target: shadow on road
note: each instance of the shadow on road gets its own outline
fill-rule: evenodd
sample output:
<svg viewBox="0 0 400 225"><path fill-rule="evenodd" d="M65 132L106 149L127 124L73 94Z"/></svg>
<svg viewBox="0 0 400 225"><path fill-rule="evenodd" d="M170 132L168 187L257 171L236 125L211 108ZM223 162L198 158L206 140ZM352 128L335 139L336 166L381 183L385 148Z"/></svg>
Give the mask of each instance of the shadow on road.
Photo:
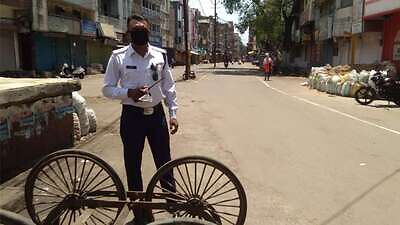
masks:
<svg viewBox="0 0 400 225"><path fill-rule="evenodd" d="M225 69L223 68L219 69L218 67L215 71L211 72L216 75L220 75L239 76L263 76L263 74L260 70L252 68L229 68L229 67Z"/></svg>
<svg viewBox="0 0 400 225"><path fill-rule="evenodd" d="M378 104L380 105L368 105L368 107L381 108L388 108L386 109L393 108L400 108L400 106L396 105L382 104Z"/></svg>
<svg viewBox="0 0 400 225"><path fill-rule="evenodd" d="M356 197L351 201L345 205L342 209L339 210L327 219L323 221L320 225L327 225L329 224L337 218L344 214L344 213L359 202L365 197L376 189L384 183L399 173L400 173L400 168L399 168L379 181L375 184Z"/></svg>

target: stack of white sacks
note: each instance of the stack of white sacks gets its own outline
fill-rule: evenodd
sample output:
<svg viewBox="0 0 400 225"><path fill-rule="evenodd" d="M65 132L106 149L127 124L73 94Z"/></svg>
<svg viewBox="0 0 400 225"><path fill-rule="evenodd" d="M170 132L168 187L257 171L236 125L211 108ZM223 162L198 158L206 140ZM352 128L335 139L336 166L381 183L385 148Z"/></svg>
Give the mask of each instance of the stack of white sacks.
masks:
<svg viewBox="0 0 400 225"><path fill-rule="evenodd" d="M74 111L73 115L74 123L74 140L79 141L82 137L86 136L90 133L96 132L97 126L97 121L95 113L93 110L87 107L86 101L78 92L74 92L72 93L73 101L73 105Z"/></svg>
<svg viewBox="0 0 400 225"><path fill-rule="evenodd" d="M309 87L326 93L348 97L354 97L356 91L360 89L363 85L373 85L370 80L370 77L378 71L372 70L368 71L364 70L358 72L347 65L341 66L332 67L328 65L321 67L312 67L308 82ZM380 71L385 75L387 74L387 71Z"/></svg>

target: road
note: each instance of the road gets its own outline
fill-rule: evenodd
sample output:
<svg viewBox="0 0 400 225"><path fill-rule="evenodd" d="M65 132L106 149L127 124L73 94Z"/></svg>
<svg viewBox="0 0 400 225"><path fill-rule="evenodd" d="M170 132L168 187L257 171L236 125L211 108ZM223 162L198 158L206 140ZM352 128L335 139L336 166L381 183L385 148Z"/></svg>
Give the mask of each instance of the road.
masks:
<svg viewBox="0 0 400 225"><path fill-rule="evenodd" d="M316 224L320 225L333 224L372 224L397 224L400 220L400 193L400 156L399 152L400 140L400 108L385 108L386 102L376 102L373 108L357 105L353 99L329 96L300 86L302 79L279 77L265 83L252 68L242 68L215 71L216 75L207 76L197 83L186 83L179 87L182 107L180 112L183 130L180 135L187 137L180 141L174 141L175 148L180 155L191 153L206 154L221 160L231 166L240 177L245 186L249 197L248 224Z"/></svg>
<svg viewBox="0 0 400 225"><path fill-rule="evenodd" d="M272 81L264 82L260 74L254 66L247 64L223 69L221 64L216 70L203 65L198 79L185 82L176 82L180 107L178 114L180 129L178 133L172 137L173 158L190 155L205 155L216 159L227 165L239 178L246 190L248 199L248 213L246 224L251 225L309 225L376 225L381 224L394 225L400 222L400 156L399 152L400 140L400 108L389 106L384 101L376 102L371 106L360 106L353 99L331 96L300 86L304 79L291 77L272 77ZM84 79L82 94L87 97L89 105L95 108L98 114L102 114L113 124L106 126L106 121L101 121L103 130L91 141L80 146L85 149L98 154L114 167L125 183L118 117L120 108L117 102L109 102L101 97L98 91L101 84L101 77ZM145 184L155 171L152 161L151 155L146 144L143 167Z"/></svg>

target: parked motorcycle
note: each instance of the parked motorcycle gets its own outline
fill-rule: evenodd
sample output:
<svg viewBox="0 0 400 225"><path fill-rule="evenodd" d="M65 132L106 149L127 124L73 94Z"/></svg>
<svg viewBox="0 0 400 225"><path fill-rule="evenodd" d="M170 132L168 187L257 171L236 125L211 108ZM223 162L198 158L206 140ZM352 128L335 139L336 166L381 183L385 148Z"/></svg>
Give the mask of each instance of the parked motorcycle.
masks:
<svg viewBox="0 0 400 225"><path fill-rule="evenodd" d="M229 62L225 61L224 64L225 68L228 68Z"/></svg>
<svg viewBox="0 0 400 225"><path fill-rule="evenodd" d="M376 72L370 79L372 83L375 87L370 86L372 85L365 84L365 86L359 89L355 94L355 98L357 102L363 105L367 105L378 99L392 101L400 107L400 82L396 81L392 78L385 77L381 72Z"/></svg>
<svg viewBox="0 0 400 225"><path fill-rule="evenodd" d="M82 66L74 67L74 65L73 65L70 67L67 63L63 63L65 64L62 64L59 75L62 77L67 78L78 77L83 80L86 74L86 70Z"/></svg>

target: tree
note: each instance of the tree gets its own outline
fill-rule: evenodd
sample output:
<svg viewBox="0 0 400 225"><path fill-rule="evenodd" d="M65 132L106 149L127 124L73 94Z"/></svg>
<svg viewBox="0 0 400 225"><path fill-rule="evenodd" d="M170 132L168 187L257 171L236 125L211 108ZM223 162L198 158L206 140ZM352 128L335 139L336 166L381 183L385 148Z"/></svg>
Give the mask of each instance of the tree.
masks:
<svg viewBox="0 0 400 225"><path fill-rule="evenodd" d="M244 1L240 0L223 0L223 4L229 13L237 12L240 17L240 23L236 26L242 33L249 27L253 27L256 33L257 41L260 45L267 49L276 48L276 46L281 46L286 49L290 48L291 38L291 33L293 22L297 15L298 6L300 1L298 0L263 0L265 1L255 0Z"/></svg>

